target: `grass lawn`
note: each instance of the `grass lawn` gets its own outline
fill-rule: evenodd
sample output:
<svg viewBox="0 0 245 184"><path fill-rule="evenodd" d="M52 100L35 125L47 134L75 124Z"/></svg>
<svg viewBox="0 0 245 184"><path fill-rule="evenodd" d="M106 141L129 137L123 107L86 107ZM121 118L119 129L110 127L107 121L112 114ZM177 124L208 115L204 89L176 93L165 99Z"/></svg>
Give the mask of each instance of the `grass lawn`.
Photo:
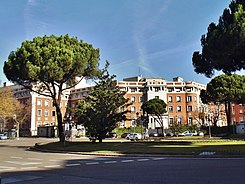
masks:
<svg viewBox="0 0 245 184"><path fill-rule="evenodd" d="M63 143L57 142L51 143L44 145L39 145L38 148L56 151L83 152L94 154L98 153L103 154L148 154L183 155L198 155L204 152L215 152L215 155L235 156L236 155L241 156L245 156L245 141L233 140L209 139L185 139L166 139L150 141L140 141L136 142L117 140L106 140L102 143L95 142L97 143L93 144L92 142L84 141L76 141Z"/></svg>

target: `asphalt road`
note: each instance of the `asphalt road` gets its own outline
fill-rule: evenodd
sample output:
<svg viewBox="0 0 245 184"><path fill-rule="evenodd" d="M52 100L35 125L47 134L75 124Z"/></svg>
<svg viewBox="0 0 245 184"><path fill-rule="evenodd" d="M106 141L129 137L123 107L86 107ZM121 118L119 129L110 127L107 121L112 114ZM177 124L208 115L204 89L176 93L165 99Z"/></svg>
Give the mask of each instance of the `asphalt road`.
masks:
<svg viewBox="0 0 245 184"><path fill-rule="evenodd" d="M145 156L137 157L105 157L90 155L62 154L60 153L45 153L28 150L28 147L33 145L37 142L41 143L58 140L52 139L21 139L13 141L0 141L0 169L1 183L36 184L57 183L61 184L65 183L106 184L126 184L130 183L134 184L152 184L156 183L179 184L191 183L196 184L218 183L227 184L241 184L245 183L245 158L180 158L162 156L156 157L149 157Z"/></svg>

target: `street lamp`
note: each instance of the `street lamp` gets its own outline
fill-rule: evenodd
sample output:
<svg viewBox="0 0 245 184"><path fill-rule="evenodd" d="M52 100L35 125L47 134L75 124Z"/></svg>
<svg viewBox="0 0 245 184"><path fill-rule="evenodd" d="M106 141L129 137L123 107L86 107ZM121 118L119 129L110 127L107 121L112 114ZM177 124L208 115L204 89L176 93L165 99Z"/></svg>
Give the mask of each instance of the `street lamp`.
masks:
<svg viewBox="0 0 245 184"><path fill-rule="evenodd" d="M209 138L211 138L211 115L212 114L208 113L208 117L209 131Z"/></svg>
<svg viewBox="0 0 245 184"><path fill-rule="evenodd" d="M18 141L19 139L19 122L17 121L17 117L15 113L13 116L13 119L16 123L16 137Z"/></svg>

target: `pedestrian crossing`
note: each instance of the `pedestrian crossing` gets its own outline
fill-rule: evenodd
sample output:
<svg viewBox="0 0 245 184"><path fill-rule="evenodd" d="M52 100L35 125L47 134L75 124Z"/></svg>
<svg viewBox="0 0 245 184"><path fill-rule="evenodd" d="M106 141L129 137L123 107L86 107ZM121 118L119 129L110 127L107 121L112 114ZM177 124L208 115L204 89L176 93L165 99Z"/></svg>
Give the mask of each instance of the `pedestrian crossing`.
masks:
<svg viewBox="0 0 245 184"><path fill-rule="evenodd" d="M166 159L163 157L146 157L148 158L140 157L133 157L129 159L128 157L101 157L87 158L76 156L75 158L74 156L70 157L68 156L55 159L50 159L30 157L25 158L23 157L10 156L7 160L5 159L4 161L0 161L0 172L16 171L21 170L39 170L47 168L55 168L68 167L85 166L89 166L103 164L107 165L112 164L122 164L131 163L152 161L156 161Z"/></svg>

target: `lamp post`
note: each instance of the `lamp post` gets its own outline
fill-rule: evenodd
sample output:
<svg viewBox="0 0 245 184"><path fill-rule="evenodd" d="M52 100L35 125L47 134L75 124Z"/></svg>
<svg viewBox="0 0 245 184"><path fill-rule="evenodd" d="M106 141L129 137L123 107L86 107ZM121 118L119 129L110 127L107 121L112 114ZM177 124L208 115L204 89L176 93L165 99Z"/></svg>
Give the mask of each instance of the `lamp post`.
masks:
<svg viewBox="0 0 245 184"><path fill-rule="evenodd" d="M208 118L209 132L209 138L211 138L211 115L212 114L208 113Z"/></svg>
<svg viewBox="0 0 245 184"><path fill-rule="evenodd" d="M16 123L16 137L18 141L19 139L19 122L17 121L17 117L15 113L13 116L13 119Z"/></svg>

